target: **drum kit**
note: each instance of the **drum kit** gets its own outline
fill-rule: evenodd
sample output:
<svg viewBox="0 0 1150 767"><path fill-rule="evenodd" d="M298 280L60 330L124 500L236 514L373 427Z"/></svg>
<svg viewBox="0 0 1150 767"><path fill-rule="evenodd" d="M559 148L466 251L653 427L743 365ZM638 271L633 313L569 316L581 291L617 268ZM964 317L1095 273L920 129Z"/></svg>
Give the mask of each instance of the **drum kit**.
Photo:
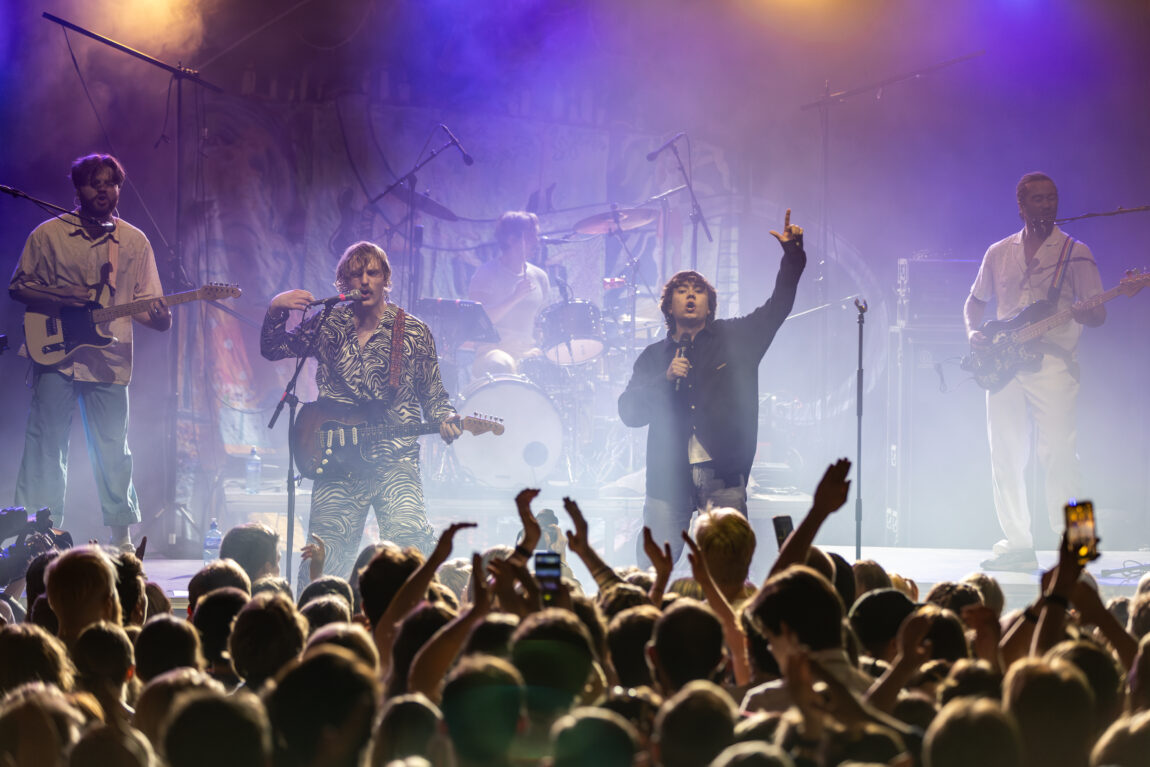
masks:
<svg viewBox="0 0 1150 767"><path fill-rule="evenodd" d="M496 440L458 440L453 449L457 469L480 485L503 489L538 486L549 479L572 484L601 483L633 469L635 442L632 435L618 421L615 402L630 374L630 366L640 345L652 340L664 323L654 299L638 300L633 268L628 277L605 278L604 289L628 289L631 299L606 315L593 301L573 297L563 285L564 299L541 308L535 320L535 334L539 353L519 359L516 375L486 375L473 379L460 394L459 412L480 413L501 418L507 429ZM575 222L573 231L584 235L618 234L652 224L658 216L656 209L616 208ZM453 342L484 339L459 336L456 332ZM462 327L460 323L448 324L449 329Z"/></svg>

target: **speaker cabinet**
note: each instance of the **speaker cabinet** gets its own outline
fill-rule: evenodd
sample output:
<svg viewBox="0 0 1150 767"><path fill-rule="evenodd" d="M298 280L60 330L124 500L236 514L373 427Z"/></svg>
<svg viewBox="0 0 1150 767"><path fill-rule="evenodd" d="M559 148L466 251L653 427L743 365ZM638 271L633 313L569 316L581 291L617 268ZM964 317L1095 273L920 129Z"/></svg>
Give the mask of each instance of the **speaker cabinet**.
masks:
<svg viewBox="0 0 1150 767"><path fill-rule="evenodd" d="M999 537L993 503L989 451L986 429L985 393L958 365L969 348L962 325L920 327L891 327L887 401L887 435L885 451L886 499L883 540L889 545L958 548L987 548Z"/></svg>

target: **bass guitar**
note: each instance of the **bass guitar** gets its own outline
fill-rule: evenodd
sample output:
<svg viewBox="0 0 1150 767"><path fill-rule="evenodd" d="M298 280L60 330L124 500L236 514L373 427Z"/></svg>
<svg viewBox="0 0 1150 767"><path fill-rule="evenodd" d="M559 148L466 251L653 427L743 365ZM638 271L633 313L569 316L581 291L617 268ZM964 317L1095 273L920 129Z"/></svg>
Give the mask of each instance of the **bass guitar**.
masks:
<svg viewBox="0 0 1150 767"><path fill-rule="evenodd" d="M115 319L145 311L155 298L151 298L108 307L95 303L76 307L62 306L50 314L29 310L25 312L24 327L28 353L35 362L48 366L56 366L67 362L76 351L83 348L100 348L115 342L115 337L104 332L100 326ZM243 293L238 286L218 283L212 283L195 290L163 296L169 306L197 300L214 300L240 297Z"/></svg>
<svg viewBox="0 0 1150 767"><path fill-rule="evenodd" d="M1051 302L1043 300L1033 303L1009 319L986 321L979 330L991 340L991 345L984 349L972 349L970 354L964 358L961 364L962 369L970 372L979 385L993 393L1001 389L1020 371L1040 369L1043 353L1036 343L1045 333L1070 321L1073 316L1070 308L1054 314ZM1114 288L1082 302L1084 308L1091 309L1101 305L1120 295L1133 296L1150 282L1150 273L1129 272Z"/></svg>
<svg viewBox="0 0 1150 767"><path fill-rule="evenodd" d="M289 433L293 453L299 473L310 479L348 476L370 467L372 463L369 457L380 443L397 438L439 433L440 423L424 422L396 425L378 423L368 407L338 404L321 400L303 404ZM490 432L498 436L504 433L504 424L498 419L474 415L461 419L460 427L474 436Z"/></svg>

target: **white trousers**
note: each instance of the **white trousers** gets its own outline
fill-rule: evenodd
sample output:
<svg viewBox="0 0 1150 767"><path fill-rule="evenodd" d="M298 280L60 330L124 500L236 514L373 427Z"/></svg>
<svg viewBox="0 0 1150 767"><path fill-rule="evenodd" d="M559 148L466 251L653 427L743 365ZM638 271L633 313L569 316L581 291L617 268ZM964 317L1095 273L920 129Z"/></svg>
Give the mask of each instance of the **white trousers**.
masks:
<svg viewBox="0 0 1150 767"><path fill-rule="evenodd" d="M1064 525L1062 508L1069 498L1078 496L1080 473L1076 447L1076 402L1079 385L1064 359L1047 354L1039 371L1020 373L1000 391L987 394L987 418L995 505L998 519L1011 549L1034 548L1024 472L1030 450L1031 420L1037 431L1037 456L1045 472L1045 501L1052 530L1059 533Z"/></svg>

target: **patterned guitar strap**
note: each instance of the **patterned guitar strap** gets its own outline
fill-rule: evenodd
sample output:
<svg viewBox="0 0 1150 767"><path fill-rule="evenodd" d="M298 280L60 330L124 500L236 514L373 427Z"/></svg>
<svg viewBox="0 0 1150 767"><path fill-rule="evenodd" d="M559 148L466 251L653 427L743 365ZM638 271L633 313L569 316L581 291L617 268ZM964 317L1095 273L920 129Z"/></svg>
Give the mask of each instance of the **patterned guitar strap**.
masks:
<svg viewBox="0 0 1150 767"><path fill-rule="evenodd" d="M389 384L394 393L398 390L401 374L401 364L403 348L403 339L405 320L405 313L402 308L398 308L393 324L390 345L390 373Z"/></svg>
<svg viewBox="0 0 1150 767"><path fill-rule="evenodd" d="M106 305L111 306L115 301L116 285L118 265L119 245L118 241L112 233L108 234L109 244L109 259L105 269L105 273L101 275L102 279L101 284L107 286L108 290L108 295ZM103 296L98 294L95 300L100 301Z"/></svg>

